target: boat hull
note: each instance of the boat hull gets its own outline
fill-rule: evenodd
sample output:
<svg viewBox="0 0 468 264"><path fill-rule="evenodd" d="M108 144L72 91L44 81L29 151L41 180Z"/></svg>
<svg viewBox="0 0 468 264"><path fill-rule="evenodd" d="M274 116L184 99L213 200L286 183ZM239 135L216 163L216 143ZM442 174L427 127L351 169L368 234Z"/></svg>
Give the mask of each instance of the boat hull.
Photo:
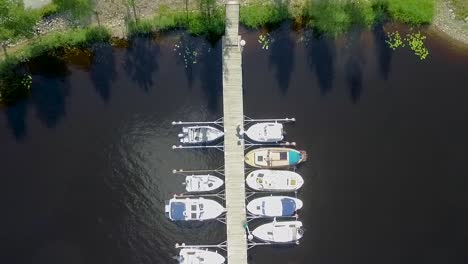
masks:
<svg viewBox="0 0 468 264"><path fill-rule="evenodd" d="M175 221L201 221L215 219L226 211L224 207L221 204L214 200L201 198L188 198L182 199L174 198L166 202L165 207L165 211L166 215L170 220Z"/></svg>
<svg viewBox="0 0 468 264"><path fill-rule="evenodd" d="M198 264L202 263L217 264L224 264L225 262L225 258L220 254L216 252L210 251L206 249L192 248L185 248L180 250L178 260L179 260L179 264ZM200 262L200 259L203 259L203 262Z"/></svg>
<svg viewBox="0 0 468 264"><path fill-rule="evenodd" d="M295 191L301 188L304 182L303 178L298 174L298 173L286 170L274 170L260 169L250 172L246 178L246 183L248 187L254 190L259 191L273 191L278 192L291 191Z"/></svg>
<svg viewBox="0 0 468 264"><path fill-rule="evenodd" d="M203 144L210 143L219 139L224 136L224 132L214 127L208 126L191 126L189 127L183 127L181 135L179 133L180 142L184 144Z"/></svg>
<svg viewBox="0 0 468 264"><path fill-rule="evenodd" d="M261 240L266 242L279 243L290 243L295 242L302 238L303 234L302 227L302 222L298 221L286 221L278 222L274 221L270 223L264 224L256 228L252 231L252 235L257 238Z"/></svg>
<svg viewBox="0 0 468 264"><path fill-rule="evenodd" d="M290 167L295 166L307 160L307 155L305 151L299 151L294 149L288 148L260 148L249 151L245 156L245 162L250 166L258 168L286 168Z"/></svg>
<svg viewBox="0 0 468 264"><path fill-rule="evenodd" d="M283 125L280 123L276 123L271 122L267 123L261 123L255 124L248 128L245 132L248 138L254 141L267 143L272 142L277 142L282 141L284 137L283 134Z"/></svg>
<svg viewBox="0 0 468 264"><path fill-rule="evenodd" d="M299 199L291 197L285 196L269 196L257 198L253 200L248 203L247 208L248 212L256 216L271 217L292 216L296 214L296 211L301 209L304 203Z"/></svg>
<svg viewBox="0 0 468 264"><path fill-rule="evenodd" d="M211 175L189 175L188 177L187 175L184 183L186 188L187 193L188 192L197 193L204 192L208 192L213 191L219 188L224 184L223 180L215 176Z"/></svg>

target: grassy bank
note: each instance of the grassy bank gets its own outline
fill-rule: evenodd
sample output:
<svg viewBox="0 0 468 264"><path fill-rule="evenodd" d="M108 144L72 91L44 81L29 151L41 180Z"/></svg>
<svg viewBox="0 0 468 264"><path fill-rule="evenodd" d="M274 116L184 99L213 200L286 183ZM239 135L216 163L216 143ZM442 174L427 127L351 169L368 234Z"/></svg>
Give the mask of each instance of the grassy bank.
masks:
<svg viewBox="0 0 468 264"><path fill-rule="evenodd" d="M466 0L451 0L451 2L454 8L454 10L457 16L457 18L464 20L464 19L468 18L468 1Z"/></svg>
<svg viewBox="0 0 468 264"><path fill-rule="evenodd" d="M207 12L196 11L174 10L170 9L167 7L161 7L157 14L151 18L135 21L128 22L128 30L129 36L151 34L157 32L179 29L185 29L191 34L198 36L205 36L212 40L217 40L224 34L225 26L225 12L224 8L218 6Z"/></svg>
<svg viewBox="0 0 468 264"><path fill-rule="evenodd" d="M435 4L434 0L363 0L359 1L343 0L331 0L327 1L317 0L305 0L300 2L299 6L288 6L279 1L266 2L262 1L258 1L247 5L241 6L240 15L240 22L247 26L253 28L274 26L287 19L292 19L315 29L319 32L332 35L336 35L344 32L355 26L368 27L379 21L386 20L391 20L401 22L412 25L421 25L431 23L435 10Z"/></svg>
<svg viewBox="0 0 468 264"><path fill-rule="evenodd" d="M0 64L0 101L7 103L13 102L19 98L23 97L29 92L30 84L30 77L27 71L21 66L28 61L34 58L47 54L57 55L59 56L68 49L75 48L85 48L94 43L101 42L110 42L111 38L110 32L105 27L92 27L84 29L74 29L64 32L59 32L44 36L34 41L29 45L18 51L6 57Z"/></svg>
<svg viewBox="0 0 468 264"><path fill-rule="evenodd" d="M435 0L362 0L358 1L346 0L312 0L294 1L291 5L290 1L264 1L258 0L241 6L240 13L240 22L250 28L274 27L286 20L293 20L302 26L312 27L318 32L331 35L337 35L346 31L355 26L364 27L369 27L379 21L391 20L413 25L429 24L434 16ZM30 86L30 78L27 72L20 66L31 59L46 54L58 54L70 48L81 47L86 47L95 42L105 42L110 41L111 37L109 30L103 27L92 27L83 29L72 29L66 32L56 33L40 37L27 46L8 56L4 61L0 62L0 101L11 102L27 93ZM225 13L224 6L216 6L214 1L208 1L209 3L196 10L172 9L167 6L161 6L153 17L127 21L128 34L130 38L136 35L145 35L168 30L183 29L196 36L205 36L212 40L217 40L224 34L225 26ZM52 4L38 11L41 17L58 11L57 5Z"/></svg>

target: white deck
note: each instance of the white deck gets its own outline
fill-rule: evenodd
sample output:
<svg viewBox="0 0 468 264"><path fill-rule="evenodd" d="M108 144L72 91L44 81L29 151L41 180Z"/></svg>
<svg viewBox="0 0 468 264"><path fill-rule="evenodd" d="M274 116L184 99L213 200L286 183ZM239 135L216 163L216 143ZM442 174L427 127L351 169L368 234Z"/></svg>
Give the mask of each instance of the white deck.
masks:
<svg viewBox="0 0 468 264"><path fill-rule="evenodd" d="M224 118L225 137L224 142L225 164L225 177L227 216L226 222L227 228L227 240L228 264L247 264L247 247L246 232L243 225L246 220L245 191L244 162L244 141L238 137L238 127L243 125L243 104L242 81L242 65L241 51L238 44L239 38L238 34L239 20L239 5L238 1L229 1L226 5L226 34L223 40L223 96Z"/></svg>

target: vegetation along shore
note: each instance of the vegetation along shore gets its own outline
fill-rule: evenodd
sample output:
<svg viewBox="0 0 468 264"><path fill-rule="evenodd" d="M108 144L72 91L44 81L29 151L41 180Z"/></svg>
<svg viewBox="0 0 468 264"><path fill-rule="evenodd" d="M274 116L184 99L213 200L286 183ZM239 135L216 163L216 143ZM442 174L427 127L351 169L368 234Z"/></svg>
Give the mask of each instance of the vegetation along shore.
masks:
<svg viewBox="0 0 468 264"><path fill-rule="evenodd" d="M95 43L105 43L112 44L116 39L127 38L175 29L184 29L193 35L206 37L212 40L217 40L224 34L225 18L223 1L211 0L126 0L110 2L106 0L56 0L41 8L33 10L25 7L22 0L5 0L0 3L0 41L3 50L0 60L0 100L4 103L11 103L28 94L31 84L31 78L26 67L22 67L26 62L38 56L47 55L61 56L70 49L79 48L86 48ZM280 0L263 1L258 0L241 0L240 22L249 28L264 28L271 29L287 20L292 21L297 27L310 27L320 34L336 36L356 26L368 28L378 23L393 21L410 25L414 27L432 24L453 37L468 44L468 3L464 0Z"/></svg>

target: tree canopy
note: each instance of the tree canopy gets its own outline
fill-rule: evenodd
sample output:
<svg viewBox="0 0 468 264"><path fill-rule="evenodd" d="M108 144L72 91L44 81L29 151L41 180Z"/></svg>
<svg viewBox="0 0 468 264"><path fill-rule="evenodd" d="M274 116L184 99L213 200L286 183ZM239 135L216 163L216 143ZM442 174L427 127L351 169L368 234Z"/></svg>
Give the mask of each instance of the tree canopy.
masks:
<svg viewBox="0 0 468 264"><path fill-rule="evenodd" d="M22 0L0 0L0 41L3 46L9 41L13 41L21 37L29 37L33 35L33 30L36 23L39 17L35 12L31 12L31 10L25 8Z"/></svg>
<svg viewBox="0 0 468 264"><path fill-rule="evenodd" d="M85 21L93 14L94 10L94 5L92 0L54 0L54 3L58 5L60 10L64 11L68 11L72 14L73 18L80 22L84 22Z"/></svg>

